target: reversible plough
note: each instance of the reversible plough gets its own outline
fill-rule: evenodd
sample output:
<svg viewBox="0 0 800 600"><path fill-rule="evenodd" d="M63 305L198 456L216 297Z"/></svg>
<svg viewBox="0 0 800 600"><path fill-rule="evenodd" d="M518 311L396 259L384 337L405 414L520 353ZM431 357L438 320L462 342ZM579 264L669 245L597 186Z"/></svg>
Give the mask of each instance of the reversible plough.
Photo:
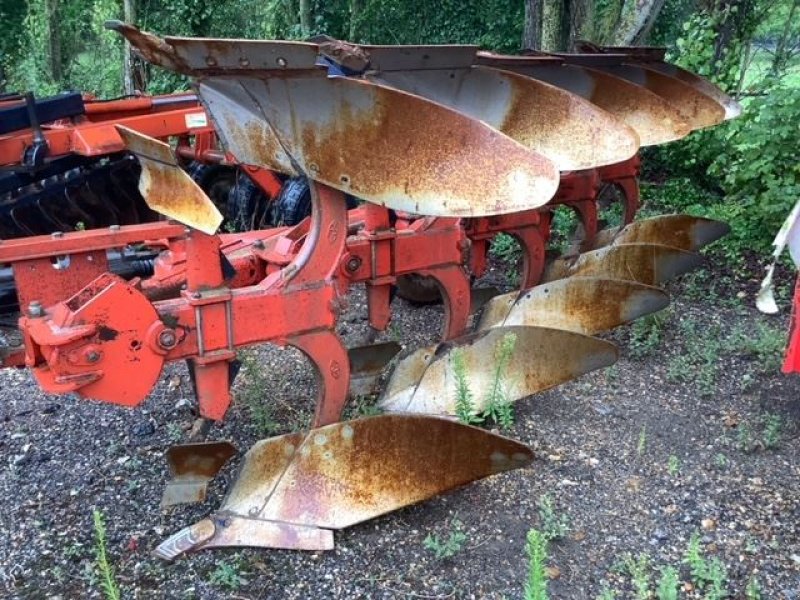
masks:
<svg viewBox="0 0 800 600"><path fill-rule="evenodd" d="M465 393L474 416L498 401L511 403L616 361L615 346L592 336L664 308L669 300L660 284L701 264L697 250L727 233L723 223L677 214L636 221L638 148L669 142L737 115L738 105L705 80L665 62L661 49L581 47L583 54L504 56L485 53L472 46L364 46L321 37L307 42L159 38L122 23L111 23L148 62L191 77L228 160L282 177L309 179L312 213L296 226L219 234L223 215L177 161L175 148L124 122L116 130L141 167L139 189L148 206L170 220L5 240L0 243L0 263L11 266L21 313L17 331L0 351L4 366L28 366L43 389L133 407L145 400L168 361L188 360L200 414L206 423L223 419L230 404L238 348L265 342L297 347L310 359L319 377L314 421L309 429L257 442L243 457L239 475L219 510L161 543L155 553L169 560L189 550L238 545L302 549L330 549L334 531L487 476L531 464L528 446L455 420ZM351 389L376 389L382 370L399 350L393 343L346 349L334 328L351 285L365 283L370 325L379 330L387 328L394 285L411 296L436 292L444 304L443 342L401 356L378 395L383 415L342 422L341 415ZM198 442L167 451L173 477L162 500L164 505L203 500L208 482L236 451L226 442ZM523 253L520 290L488 299L473 331L467 331L476 294L470 284L486 271L489 241L500 232L519 239ZM109 271L109 255L134 246L160 252L147 276L128 278ZM571 247L557 257L547 251L556 207L574 210L580 223ZM602 223L603 197L622 203L619 227ZM364 202L348 212L347 197ZM603 196L610 185L620 193Z"/></svg>

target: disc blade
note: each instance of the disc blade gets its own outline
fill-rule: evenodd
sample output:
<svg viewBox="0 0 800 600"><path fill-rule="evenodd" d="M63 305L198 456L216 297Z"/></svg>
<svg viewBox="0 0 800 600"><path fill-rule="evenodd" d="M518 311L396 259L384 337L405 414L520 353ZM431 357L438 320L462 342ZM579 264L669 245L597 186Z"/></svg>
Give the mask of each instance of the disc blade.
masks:
<svg viewBox="0 0 800 600"><path fill-rule="evenodd" d="M179 165L169 144L160 141L118 124L116 128L128 148L139 160L142 169L139 184L139 190L147 205L156 212L210 235L214 234L222 223L223 217L212 201L205 193Z"/></svg>
<svg viewBox="0 0 800 600"><path fill-rule="evenodd" d="M388 388L399 393L385 393L379 404L385 411L445 415L455 415L458 396L459 379L465 382L470 392L472 407L475 413L482 413L491 402L491 395L501 390L505 401L515 401L572 379L591 371L611 365L617 360L617 351L614 345L599 339L567 331L537 327L512 326L493 328L443 344L419 381L410 392L395 386Z"/></svg>
<svg viewBox="0 0 800 600"><path fill-rule="evenodd" d="M478 329L487 329L491 327L519 325L553 328L589 335L593 335L627 323L637 318L663 309L669 304L669 297L663 290L631 281L591 277L570 277L534 287L522 293L506 294L493 299L486 307Z"/></svg>

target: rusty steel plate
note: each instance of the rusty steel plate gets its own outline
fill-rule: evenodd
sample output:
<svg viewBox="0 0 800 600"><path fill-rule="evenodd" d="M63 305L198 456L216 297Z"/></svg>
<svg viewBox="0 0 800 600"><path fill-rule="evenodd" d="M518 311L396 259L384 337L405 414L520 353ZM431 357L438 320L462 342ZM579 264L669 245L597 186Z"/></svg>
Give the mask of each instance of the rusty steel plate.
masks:
<svg viewBox="0 0 800 600"><path fill-rule="evenodd" d="M696 251L730 233L730 228L726 223L711 219L682 214L664 215L632 222L626 226L613 237L613 244L646 243L667 246L687 251Z"/></svg>
<svg viewBox="0 0 800 600"><path fill-rule="evenodd" d="M648 285L659 285L674 277L687 272L702 265L703 259L700 255L675 248L656 244L638 244L632 243L608 246L572 257L561 258L548 265L543 279L547 282L562 278L575 276L586 277L598 277L634 281Z"/></svg>
<svg viewBox="0 0 800 600"><path fill-rule="evenodd" d="M679 80L684 83L689 85L696 89L697 91L710 97L723 106L725 113L725 120L736 118L741 114L742 108L739 103L724 92L710 81L678 66L673 64L659 61L643 62L643 66Z"/></svg>
<svg viewBox="0 0 800 600"><path fill-rule="evenodd" d="M182 552L221 545L263 546L304 549L330 548L330 539L322 532L307 528L341 529L497 473L529 465L533 457L531 450L519 442L447 419L416 415L382 415L338 423L301 433L295 433L259 441L246 454L239 474L221 508L212 517L178 533L164 543L162 557L173 558Z"/></svg>
<svg viewBox="0 0 800 600"><path fill-rule="evenodd" d="M400 351L401 347L399 343L391 341L380 343L355 347L348 349L348 355L350 363L350 395L353 397L370 395L376 391L378 380L385 367L389 364Z"/></svg>
<svg viewBox="0 0 800 600"><path fill-rule="evenodd" d="M721 123L725 118L725 106L718 101L679 79L641 65L629 64L598 66L596 68L646 89L662 97L676 107L689 125L694 130L710 127Z"/></svg>
<svg viewBox="0 0 800 600"><path fill-rule="evenodd" d="M146 61L172 71L188 75L195 75L235 71L282 71L314 68L318 54L318 46L312 43L291 41L195 38L170 36L162 38L120 21L107 21L104 26L123 35Z"/></svg>
<svg viewBox="0 0 800 600"><path fill-rule="evenodd" d="M638 136L629 126L581 97L562 89L517 73L486 67L467 67L462 69L422 70L399 70L369 74L372 80L436 101L482 121L548 158L562 171L583 169L621 162L633 156L638 148Z"/></svg>
<svg viewBox="0 0 800 600"><path fill-rule="evenodd" d="M214 77L200 80L199 91L227 148L241 162L263 166L289 174L305 173L312 179L377 204L417 214L436 216L475 216L508 213L543 206L554 194L558 184L558 170L552 162L485 124L424 98L363 80L338 77L328 78L323 72L300 72L291 77Z"/></svg>
<svg viewBox="0 0 800 600"><path fill-rule="evenodd" d="M116 125L117 130L128 148L139 160L141 167L139 190L147 205L156 212L210 235L214 234L222 223L223 217L212 201L186 171L180 167L169 144L160 141L120 125Z"/></svg>
<svg viewBox="0 0 800 600"><path fill-rule="evenodd" d="M590 335L609 330L643 316L666 308L669 303L669 296L662 289L630 281L592 277L571 277L536 286L522 293L516 292L496 297L485 307L478 329L502 326L521 325L554 328Z"/></svg>
<svg viewBox="0 0 800 600"><path fill-rule="evenodd" d="M513 326L494 328L441 344L419 382L409 391L390 385L378 405L388 412L409 412L439 415L455 415L456 411L458 376L457 364L461 363L472 398L473 409L478 413L483 412L489 404L490 394L501 386L504 397L510 401L518 400L575 378L590 371L609 366L617 360L617 350L614 345L599 339L567 331L537 327ZM511 354L504 354L501 349L504 343L512 344ZM498 378L498 367L503 374Z"/></svg>
<svg viewBox="0 0 800 600"><path fill-rule="evenodd" d="M186 444L170 447L166 453L167 462L171 477L166 486L161 501L161 506L165 507L185 503L195 503L204 501L208 484L230 458L236 454L236 449L230 442L224 441Z"/></svg>
<svg viewBox="0 0 800 600"><path fill-rule="evenodd" d="M477 60L480 64L506 69L540 80L580 96L617 117L638 132L641 146L659 145L679 139L687 135L692 130L678 108L657 94L623 79L601 71L576 65L560 64L560 59L554 58L550 61L543 61L539 58L513 57L518 60L510 61L505 57L479 53Z"/></svg>
<svg viewBox="0 0 800 600"><path fill-rule="evenodd" d="M447 347L448 343L444 343L420 348L400 359L393 370L382 395L382 399L392 398L394 402L401 404L410 400L417 386L422 379L425 372L436 356L438 351Z"/></svg>

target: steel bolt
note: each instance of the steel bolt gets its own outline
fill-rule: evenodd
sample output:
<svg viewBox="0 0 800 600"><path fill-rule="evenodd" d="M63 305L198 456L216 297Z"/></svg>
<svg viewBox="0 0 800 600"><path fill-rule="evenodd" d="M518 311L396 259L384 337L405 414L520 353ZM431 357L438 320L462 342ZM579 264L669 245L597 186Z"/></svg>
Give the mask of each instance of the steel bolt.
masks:
<svg viewBox="0 0 800 600"><path fill-rule="evenodd" d="M158 338L158 342L161 347L165 349L171 349L176 345L177 341L177 337L174 331L170 329L165 329L159 334Z"/></svg>
<svg viewBox="0 0 800 600"><path fill-rule="evenodd" d="M120 226L118 225L111 225L109 228L111 232L116 232L120 230Z"/></svg>
<svg viewBox="0 0 800 600"><path fill-rule="evenodd" d="M28 312L31 317L39 317L43 316L44 312L43 308L40 302L34 300L29 303L28 308Z"/></svg>
<svg viewBox="0 0 800 600"><path fill-rule="evenodd" d="M263 240L258 239L253 242L253 247L259 250L264 249L265 245L263 241Z"/></svg>
<svg viewBox="0 0 800 600"><path fill-rule="evenodd" d="M56 231L51 234L51 237L55 239L58 239L63 237L64 233L60 231Z"/></svg>
<svg viewBox="0 0 800 600"><path fill-rule="evenodd" d="M196 299L200 299L202 298L202 294L199 292L193 292L192 294L192 298Z"/></svg>
<svg viewBox="0 0 800 600"><path fill-rule="evenodd" d="M96 363L100 358L100 353L95 350L87 350L84 355L85 359L90 363Z"/></svg>
<svg viewBox="0 0 800 600"><path fill-rule="evenodd" d="M362 261L360 257L354 256L349 259L346 264L346 270L351 273L357 271L361 267Z"/></svg>

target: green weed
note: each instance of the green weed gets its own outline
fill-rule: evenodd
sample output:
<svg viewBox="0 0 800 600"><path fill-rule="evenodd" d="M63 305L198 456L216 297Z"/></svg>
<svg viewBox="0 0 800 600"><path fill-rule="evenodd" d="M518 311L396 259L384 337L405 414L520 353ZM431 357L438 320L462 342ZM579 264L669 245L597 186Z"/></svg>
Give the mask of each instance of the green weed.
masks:
<svg viewBox="0 0 800 600"><path fill-rule="evenodd" d="M768 449L774 449L779 445L781 436L782 423L782 419L780 415L772 413L765 415L764 422L764 427L762 435L763 445Z"/></svg>
<svg viewBox="0 0 800 600"><path fill-rule="evenodd" d="M548 582L546 570L548 539L546 534L536 529L530 529L527 535L526 551L528 558L528 577L524 589L524 600L548 600Z"/></svg>
<svg viewBox="0 0 800 600"><path fill-rule="evenodd" d="M665 310L658 313L651 314L639 319L635 320L631 326L630 337L629 341L630 353L633 358L641 359L651 355L658 349L661 344L663 338L666 325L669 319L669 311Z"/></svg>
<svg viewBox="0 0 800 600"><path fill-rule="evenodd" d="M749 580L745 590L745 596L746 600L761 600L761 589L757 579L753 575Z"/></svg>
<svg viewBox="0 0 800 600"><path fill-rule="evenodd" d="M643 425L640 431L638 439L637 448L637 456L642 457L646 450L647 440L646 427L647 426Z"/></svg>
<svg viewBox="0 0 800 600"><path fill-rule="evenodd" d="M460 421L466 424L477 424L482 422L483 418L477 415L474 402L474 397L469 385L463 353L463 349L457 348L452 351L452 359L456 385L456 400L455 409L456 415Z"/></svg>
<svg viewBox="0 0 800 600"><path fill-rule="evenodd" d="M514 424L513 399L507 394L507 368L516 345L516 334L506 334L498 343L495 350L496 364L491 386L486 401L486 409L482 415L482 419L490 419L503 429L509 429Z"/></svg>
<svg viewBox="0 0 800 600"><path fill-rule="evenodd" d="M636 600L647 600L651 597L650 584L650 557L643 553L634 558L632 555L628 554L623 558L625 569L631 577L635 593Z"/></svg>
<svg viewBox="0 0 800 600"><path fill-rule="evenodd" d="M668 472L671 477L675 477L680 470L680 461L676 455L670 455L668 459Z"/></svg>
<svg viewBox="0 0 800 600"><path fill-rule="evenodd" d="M540 520L541 530L548 542L564 538L570 530L570 523L568 515L557 515L552 498L548 493L539 498L537 505L537 510Z"/></svg>
<svg viewBox="0 0 800 600"><path fill-rule="evenodd" d="M597 600L615 600L615 594L613 590L606 586L604 586L601 591L599 597L598 595Z"/></svg>
<svg viewBox="0 0 800 600"><path fill-rule="evenodd" d="M434 552L436 558L441 560L452 557L462 549L467 539L467 536L463 529L463 524L459 520L454 518L450 524L450 530L445 538L432 534L428 534L423 542L425 548Z"/></svg>
<svg viewBox="0 0 800 600"><path fill-rule="evenodd" d="M108 558L106 530L103 514L94 508L93 513L93 518L95 534L95 557L96 567L100 577L100 585L106 600L120 600L121 596L119 587L116 581L113 568Z"/></svg>
<svg viewBox="0 0 800 600"><path fill-rule="evenodd" d="M233 591L237 590L248 583L243 574L242 562L237 554L234 561L230 562L222 560L217 563L215 568L211 573L209 577L210 584Z"/></svg>
<svg viewBox="0 0 800 600"><path fill-rule="evenodd" d="M671 566L666 566L661 568L661 573L656 590L656 595L659 600L677 600L678 596L678 591L679 581L677 569Z"/></svg>
<svg viewBox="0 0 800 600"><path fill-rule="evenodd" d="M266 370L259 360L257 352L253 350L246 350L239 353L242 365L241 372L246 384L239 392L238 396L244 403L247 408L254 423L259 431L266 435L272 435L280 431L280 424L275 420L273 404L267 401L266 394L269 379Z"/></svg>

